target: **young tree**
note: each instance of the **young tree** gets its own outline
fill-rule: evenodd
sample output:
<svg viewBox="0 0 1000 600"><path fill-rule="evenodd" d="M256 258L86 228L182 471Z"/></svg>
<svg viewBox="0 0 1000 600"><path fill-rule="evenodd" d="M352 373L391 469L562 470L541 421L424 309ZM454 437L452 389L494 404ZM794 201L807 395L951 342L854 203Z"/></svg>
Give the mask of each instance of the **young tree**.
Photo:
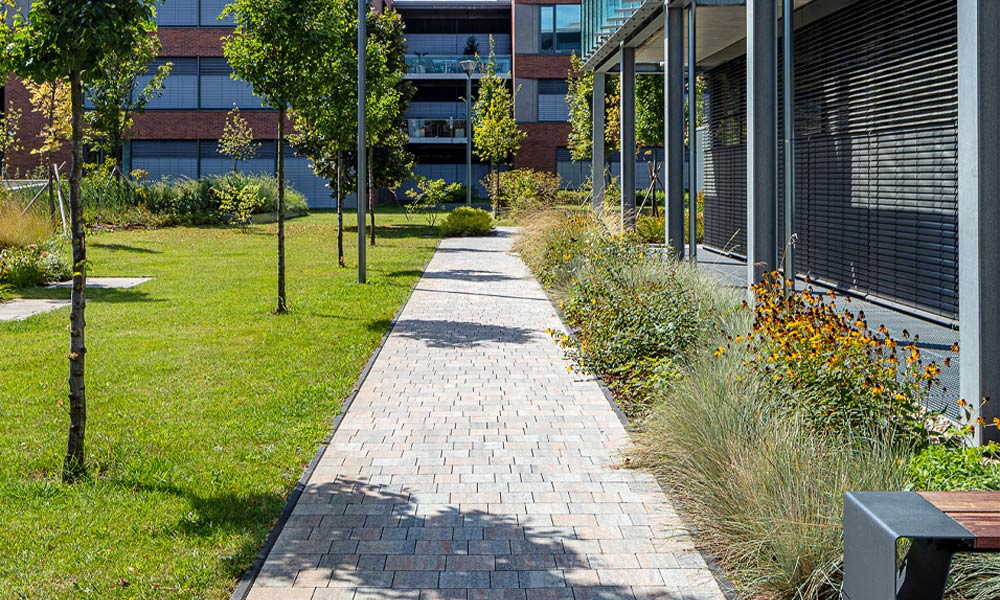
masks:
<svg viewBox="0 0 1000 600"><path fill-rule="evenodd" d="M129 132L133 128L135 115L141 114L152 100L161 96L164 89L164 81L173 66L168 62L158 66L144 86L140 86L140 78L146 76L150 63L160 51L162 45L155 36L148 35L136 38L132 46L122 51L108 54L104 56L98 69L98 75L86 84L86 94L94 109L85 114L90 127L90 142L113 159L117 168L118 177L122 177L122 149Z"/></svg>
<svg viewBox="0 0 1000 600"><path fill-rule="evenodd" d="M518 127L514 114L513 95L507 85L506 81L497 75L494 48L494 41L491 35L490 42L490 54L480 81L479 95L473 107L473 140L476 153L481 159L489 162L492 179L499 185L499 178L493 176L497 165L509 165L520 146L521 142L527 134ZM500 190L494 190L495 195Z"/></svg>
<svg viewBox="0 0 1000 600"><path fill-rule="evenodd" d="M18 151L22 149L19 133L20 123L22 113L18 108L10 107L0 115L0 179L6 176L6 170L8 154Z"/></svg>
<svg viewBox="0 0 1000 600"><path fill-rule="evenodd" d="M287 313L285 263L285 168L286 118L288 109L313 93L304 74L323 69L324 46L329 35L320 25L325 7L325 0L234 0L221 14L234 16L235 30L225 40L224 53L233 68L233 77L252 84L255 93L262 97L267 105L278 111L278 146L277 169L278 189L277 212L277 314Z"/></svg>
<svg viewBox="0 0 1000 600"><path fill-rule="evenodd" d="M570 58L570 69L568 73L567 84L568 88L566 98L568 109L571 130L567 138L567 145L572 161L583 161L592 159L593 145L592 129L593 125L592 112L594 72L583 69L583 60L574 52Z"/></svg>
<svg viewBox="0 0 1000 600"><path fill-rule="evenodd" d="M370 12L368 16L367 77L367 114L369 149L368 173L369 181L368 212L371 220L370 231L370 245L376 245L376 212L378 188L396 190L412 172L413 156L406 149L408 133L404 115L415 92L412 82L404 78L407 72L405 57L407 47L404 34L404 25L399 13L391 9Z"/></svg>
<svg viewBox="0 0 1000 600"><path fill-rule="evenodd" d="M253 132L248 122L242 117L238 107L234 107L228 114L223 133L218 143L219 152L233 159L233 173L238 173L238 162L253 160L262 145L254 140Z"/></svg>
<svg viewBox="0 0 1000 600"><path fill-rule="evenodd" d="M297 105L293 115L296 131L291 140L297 151L309 158L315 174L328 180L332 196L336 201L338 220L338 265L346 268L344 247L343 199L345 192L345 166L352 155L350 151L355 144L357 111L355 97L357 65L356 42L356 21L350 17L353 0L328 0L329 7L325 14L328 23L322 28L330 34L323 68L304 74L309 80L310 93Z"/></svg>
<svg viewBox="0 0 1000 600"><path fill-rule="evenodd" d="M69 80L72 116L70 190L70 211L72 227L73 283L71 295L69 374L70 428L62 479L67 482L77 481L86 474L84 446L86 422L85 371L85 321L87 260L81 198L81 187L83 156L83 86L99 77L108 56L123 56L141 39L154 31L154 0L34 0L28 18L16 14L9 20L5 9L2 21L12 25L0 29L0 45L6 49L0 56L0 71L12 71L24 78L37 82L52 81L65 78Z"/></svg>
<svg viewBox="0 0 1000 600"><path fill-rule="evenodd" d="M38 114L43 120L41 131L41 146L31 150L32 154L41 155L47 167L48 191L50 216L54 221L56 217L55 163L52 157L62 149L64 143L72 136L72 109L70 99L70 87L64 78L55 81L38 84L28 80L23 83L29 93L33 112Z"/></svg>

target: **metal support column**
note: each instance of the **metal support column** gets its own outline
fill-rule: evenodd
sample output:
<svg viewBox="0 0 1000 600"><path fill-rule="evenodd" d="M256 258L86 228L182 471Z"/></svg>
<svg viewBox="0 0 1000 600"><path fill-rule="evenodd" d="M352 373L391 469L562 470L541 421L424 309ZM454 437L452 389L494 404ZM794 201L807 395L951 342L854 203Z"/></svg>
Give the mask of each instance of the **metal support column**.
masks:
<svg viewBox="0 0 1000 600"><path fill-rule="evenodd" d="M794 259L795 197L795 148L794 143L795 127L794 107L795 103L794 66L794 0L783 0L783 118L784 202L784 214L783 267L785 280L790 281L794 290L796 272Z"/></svg>
<svg viewBox="0 0 1000 600"><path fill-rule="evenodd" d="M472 189L473 185L472 178L472 154L473 134L472 130L473 122L471 93L472 95L471 73L467 73L466 92L466 134L467 138L466 149L466 203L470 208L472 204Z"/></svg>
<svg viewBox="0 0 1000 600"><path fill-rule="evenodd" d="M777 267L776 250L777 226L776 214L777 198L777 137L777 0L747 0L747 98L748 128L747 151L747 216L747 255L748 277L750 284L759 281L766 272L774 271Z"/></svg>
<svg viewBox="0 0 1000 600"><path fill-rule="evenodd" d="M687 71L688 87L688 146L689 174L688 197L688 259L693 263L697 261L697 168L698 164L697 147L697 83L696 20L697 8L695 0L691 0L688 10L688 67Z"/></svg>
<svg viewBox="0 0 1000 600"><path fill-rule="evenodd" d="M1000 38L995 34L1000 28L1000 3L995 0L958 0L958 164L959 268L961 367L961 396L976 408L985 398L990 401L981 408L980 414L990 425L1000 414L1000 323L1000 298L997 294L996 282L1000 266L1000 203L1000 154L997 150L1000 145ZM998 441L1000 431L995 427L977 428L979 442Z"/></svg>
<svg viewBox="0 0 1000 600"><path fill-rule="evenodd" d="M592 106L593 135L592 140L592 204L594 212L599 215L603 214L604 209L605 189L605 89L606 82L605 74L601 72L594 72L593 77Z"/></svg>
<svg viewBox="0 0 1000 600"><path fill-rule="evenodd" d="M636 217L635 192L635 152L636 142L635 119L635 49L621 44L620 49L620 104L621 108L620 137L620 178L621 200L621 224L623 231L634 230Z"/></svg>
<svg viewBox="0 0 1000 600"><path fill-rule="evenodd" d="M679 7L672 8L667 6L671 0L664 0L665 6L664 40L665 98L664 132L665 150L665 196L666 244L672 248L675 258L682 259L684 252L684 70L684 43L683 39L684 17L684 9Z"/></svg>
<svg viewBox="0 0 1000 600"><path fill-rule="evenodd" d="M366 96L366 32L367 0L358 0L357 8L359 21L357 43L358 69L357 99L358 111L357 168L357 206L358 228L358 282L364 285L367 281L366 246L367 242L366 235L367 169L367 134L366 111L367 107Z"/></svg>

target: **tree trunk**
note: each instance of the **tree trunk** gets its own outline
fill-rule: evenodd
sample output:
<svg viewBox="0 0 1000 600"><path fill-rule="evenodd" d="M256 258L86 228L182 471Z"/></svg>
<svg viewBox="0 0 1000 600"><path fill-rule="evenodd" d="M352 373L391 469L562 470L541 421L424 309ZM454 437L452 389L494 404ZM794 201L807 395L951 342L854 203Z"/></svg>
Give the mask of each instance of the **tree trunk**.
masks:
<svg viewBox="0 0 1000 600"><path fill-rule="evenodd" d="M71 218L73 274L71 298L70 333L69 378L70 424L67 449L63 470L63 482L70 483L77 481L86 474L84 446L86 423L85 370L85 357L86 255L86 247L81 198L81 188L83 153L83 94L80 71L72 71L70 77L71 85L72 135L72 158L69 205Z"/></svg>
<svg viewBox="0 0 1000 600"><path fill-rule="evenodd" d="M283 104L278 113L279 122L278 127L277 170L278 185L277 218L278 260L278 297L276 313L283 314L287 312L286 300L285 269L285 234L284 230L285 210L285 178L284 167L285 116L286 110Z"/></svg>
<svg viewBox="0 0 1000 600"><path fill-rule="evenodd" d="M48 166L47 172L48 184L48 199L50 215L51 220L55 223L58 221L58 217L56 203L56 195L54 171L55 166L52 162L50 153L47 158Z"/></svg>
<svg viewBox="0 0 1000 600"><path fill-rule="evenodd" d="M337 182L336 195L338 223L338 263L340 267L346 267L344 249L344 218L342 205L343 201L343 152L338 149L337 164Z"/></svg>
<svg viewBox="0 0 1000 600"><path fill-rule="evenodd" d="M370 246L376 246L376 240L375 193L373 182L373 171L374 149L369 150L368 173L368 178L369 182L368 189L368 211L370 215Z"/></svg>

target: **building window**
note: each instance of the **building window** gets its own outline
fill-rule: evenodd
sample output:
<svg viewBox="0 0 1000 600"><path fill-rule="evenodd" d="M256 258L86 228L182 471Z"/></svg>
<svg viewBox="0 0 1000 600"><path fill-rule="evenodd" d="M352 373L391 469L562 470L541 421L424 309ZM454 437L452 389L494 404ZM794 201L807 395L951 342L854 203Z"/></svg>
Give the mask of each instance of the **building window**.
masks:
<svg viewBox="0 0 1000 600"><path fill-rule="evenodd" d="M540 52L567 53L574 51L580 54L581 48L581 5L562 4L564 5L540 5Z"/></svg>
<svg viewBox="0 0 1000 600"><path fill-rule="evenodd" d="M222 19L218 18L229 0L166 0L157 6L156 20L158 25L162 27L232 27L234 23L231 15Z"/></svg>
<svg viewBox="0 0 1000 600"><path fill-rule="evenodd" d="M146 75L139 77L137 81L137 89L145 88L151 78L164 63L169 62L173 64L170 73L164 80L162 96L155 97L148 103L147 110L159 110L198 109L198 58L158 58L153 61L147 71Z"/></svg>
<svg viewBox="0 0 1000 600"><path fill-rule="evenodd" d="M253 94L251 86L246 82L232 78L233 69L225 58L217 57L204 57L200 59L199 72L199 85L202 109L230 109L237 105L240 109L260 109L264 107L261 98Z"/></svg>
<svg viewBox="0 0 1000 600"><path fill-rule="evenodd" d="M568 107L565 98L568 91L567 81L558 79L538 80L538 121L544 121L567 122L569 117Z"/></svg>

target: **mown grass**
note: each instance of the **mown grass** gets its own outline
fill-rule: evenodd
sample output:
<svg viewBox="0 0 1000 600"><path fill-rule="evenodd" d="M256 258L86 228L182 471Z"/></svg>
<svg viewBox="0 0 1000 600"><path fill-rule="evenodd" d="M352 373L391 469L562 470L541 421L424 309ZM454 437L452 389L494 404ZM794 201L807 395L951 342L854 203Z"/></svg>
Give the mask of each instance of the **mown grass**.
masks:
<svg viewBox="0 0 1000 600"><path fill-rule="evenodd" d="M91 276L152 276L156 279L130 291L91 291L88 307L88 457L92 478L74 486L61 485L58 478L66 439L67 309L15 323L0 323L0 598L225 598L261 546L288 493L329 428L331 421L436 246L437 231L421 221L381 213L378 247L369 249L369 286L355 285L356 270L336 267L336 214L320 214L288 222L289 315L275 317L275 227L255 225L248 234L226 228L186 228L119 232L90 236ZM65 290L19 290L26 297L65 297ZM347 257L353 266L355 236L348 235Z"/></svg>

